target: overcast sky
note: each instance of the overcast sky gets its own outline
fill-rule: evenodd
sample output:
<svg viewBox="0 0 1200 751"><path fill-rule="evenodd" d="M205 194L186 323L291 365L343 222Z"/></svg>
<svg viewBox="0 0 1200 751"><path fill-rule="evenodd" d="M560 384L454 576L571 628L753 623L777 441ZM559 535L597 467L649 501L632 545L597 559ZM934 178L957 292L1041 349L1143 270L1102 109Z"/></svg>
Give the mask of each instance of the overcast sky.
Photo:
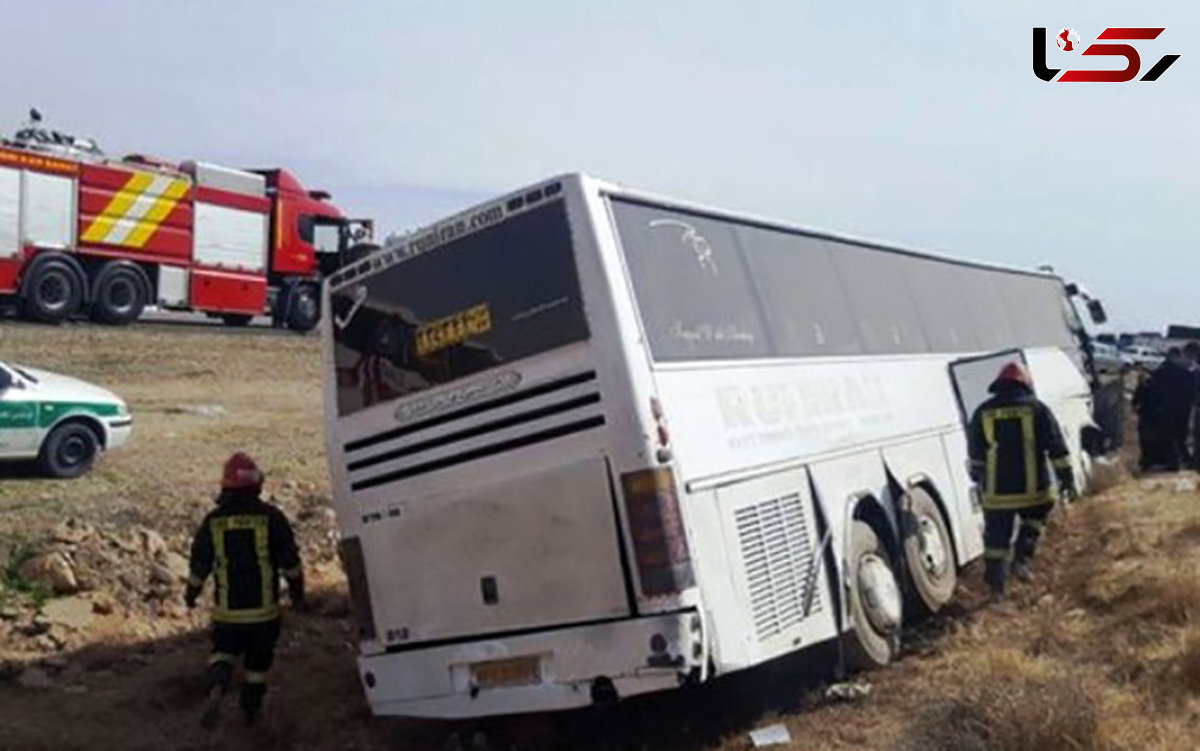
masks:
<svg viewBox="0 0 1200 751"><path fill-rule="evenodd" d="M385 229L406 229L553 173L578 171L700 202L926 249L1026 266L1048 263L1102 295L1118 327L1160 327L1168 322L1200 323L1200 5L1181 2L880 2L572 0L307 2L87 0L2 1L0 115L14 128L34 104L55 128L95 137L112 153L137 152L234 164L289 166L311 187L328 188L348 214L374 216ZM1077 28L1085 47L1107 26L1166 26L1159 40L1138 43L1144 72L1167 52L1183 56L1158 82L1115 84L1043 83L1030 70L1033 26ZM1107 60L1060 52L1052 43L1046 55L1052 68L1118 67Z"/></svg>

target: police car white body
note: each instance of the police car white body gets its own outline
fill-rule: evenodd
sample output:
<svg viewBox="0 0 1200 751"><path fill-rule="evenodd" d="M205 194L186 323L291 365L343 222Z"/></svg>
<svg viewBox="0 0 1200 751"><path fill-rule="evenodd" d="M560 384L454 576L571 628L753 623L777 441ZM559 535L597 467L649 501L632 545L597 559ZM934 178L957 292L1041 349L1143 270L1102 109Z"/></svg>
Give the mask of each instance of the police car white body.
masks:
<svg viewBox="0 0 1200 751"><path fill-rule="evenodd" d="M81 380L32 368L0 362L0 462L36 460L41 471L54 477L71 478L85 474L102 451L123 445L131 434L132 420L125 402L112 392Z"/></svg>

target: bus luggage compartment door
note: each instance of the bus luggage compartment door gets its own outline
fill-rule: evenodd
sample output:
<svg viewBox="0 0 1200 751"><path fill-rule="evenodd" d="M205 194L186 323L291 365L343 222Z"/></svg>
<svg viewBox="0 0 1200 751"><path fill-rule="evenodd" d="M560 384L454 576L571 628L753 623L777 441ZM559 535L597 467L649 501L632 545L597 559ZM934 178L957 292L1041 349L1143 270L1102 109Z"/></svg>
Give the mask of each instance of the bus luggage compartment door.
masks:
<svg viewBox="0 0 1200 751"><path fill-rule="evenodd" d="M362 532L372 603L382 647L591 622L630 615L605 461L598 458L499 483L403 502L397 514L383 514L380 520L366 525Z"/></svg>

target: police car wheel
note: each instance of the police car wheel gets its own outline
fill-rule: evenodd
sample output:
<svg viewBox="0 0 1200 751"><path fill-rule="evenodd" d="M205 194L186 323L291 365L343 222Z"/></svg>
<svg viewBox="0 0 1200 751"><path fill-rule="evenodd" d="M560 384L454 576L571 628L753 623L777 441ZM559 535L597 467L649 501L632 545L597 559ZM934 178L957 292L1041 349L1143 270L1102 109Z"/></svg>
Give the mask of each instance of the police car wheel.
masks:
<svg viewBox="0 0 1200 751"><path fill-rule="evenodd" d="M89 471L99 451L99 439L94 430L84 424L75 422L63 424L54 429L44 441L39 458L39 467L43 473L53 477L67 479L80 476Z"/></svg>
<svg viewBox="0 0 1200 751"><path fill-rule="evenodd" d="M900 590L890 556L873 528L864 521L854 520L849 531L847 568L850 629L843 638L844 653L849 667L858 670L874 669L888 664L898 652L903 610Z"/></svg>
<svg viewBox="0 0 1200 751"><path fill-rule="evenodd" d="M924 489L918 487L910 490L901 501L901 510L905 561L909 580L909 603L916 611L929 615L936 613L953 598L957 584L957 566L949 530L935 501Z"/></svg>

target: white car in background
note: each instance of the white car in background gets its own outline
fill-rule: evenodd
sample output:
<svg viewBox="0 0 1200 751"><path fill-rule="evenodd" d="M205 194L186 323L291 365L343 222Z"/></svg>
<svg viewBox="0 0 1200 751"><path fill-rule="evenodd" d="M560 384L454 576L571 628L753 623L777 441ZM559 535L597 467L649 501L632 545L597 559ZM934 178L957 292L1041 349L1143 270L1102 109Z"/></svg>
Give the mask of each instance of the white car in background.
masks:
<svg viewBox="0 0 1200 751"><path fill-rule="evenodd" d="M1115 375L1120 373L1129 365L1116 346L1103 342L1094 341L1092 345L1093 360L1098 373Z"/></svg>
<svg viewBox="0 0 1200 751"><path fill-rule="evenodd" d="M71 478L85 474L102 451L120 446L127 441L131 432L132 420L125 402L110 391L77 379L31 368L0 362L0 461L36 461L39 470L52 477Z"/></svg>
<svg viewBox="0 0 1200 751"><path fill-rule="evenodd" d="M1142 346L1133 346L1127 348L1123 351L1134 366L1141 366L1150 369L1156 368L1165 360L1165 356L1161 353L1148 347Z"/></svg>

